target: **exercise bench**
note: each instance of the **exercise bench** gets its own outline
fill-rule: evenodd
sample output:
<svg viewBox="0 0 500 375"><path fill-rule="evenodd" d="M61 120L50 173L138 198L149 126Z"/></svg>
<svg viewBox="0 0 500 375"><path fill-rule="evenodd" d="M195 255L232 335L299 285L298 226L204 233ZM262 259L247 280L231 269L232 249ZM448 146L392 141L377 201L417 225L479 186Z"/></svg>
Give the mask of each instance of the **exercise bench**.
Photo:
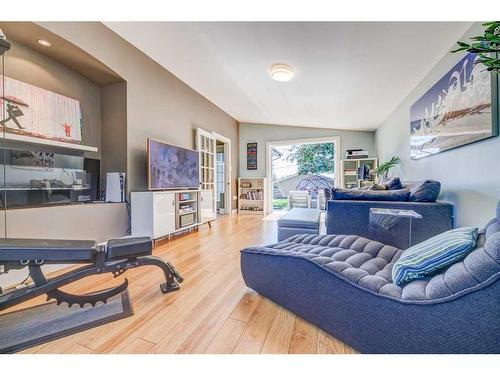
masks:
<svg viewBox="0 0 500 375"><path fill-rule="evenodd" d="M116 278L130 269L145 266L155 266L161 268L167 281L159 285L163 294L178 290L183 279L171 264L158 257L152 255L152 240L148 237L137 238L113 239L103 244L98 244L94 241L78 240L9 239L0 239L0 276L12 270L28 268L31 283L4 291L0 288L0 311L44 294L48 295L46 300L55 299L58 304L66 302L70 308L74 303L82 307L87 304L94 306L98 302L105 302L110 298L126 290L128 286L127 278L119 286L89 294L77 295L60 290L59 288L89 276L110 273ZM81 264L83 266L49 279L43 274L42 265L51 265Z"/></svg>

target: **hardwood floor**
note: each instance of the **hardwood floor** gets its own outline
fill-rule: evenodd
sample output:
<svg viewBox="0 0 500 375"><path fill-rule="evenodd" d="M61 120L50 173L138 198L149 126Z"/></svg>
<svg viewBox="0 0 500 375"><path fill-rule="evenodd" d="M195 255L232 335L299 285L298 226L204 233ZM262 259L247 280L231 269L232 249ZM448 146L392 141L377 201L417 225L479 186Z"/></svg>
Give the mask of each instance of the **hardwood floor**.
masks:
<svg viewBox="0 0 500 375"><path fill-rule="evenodd" d="M198 231L178 237L157 247L153 253L172 262L185 279L179 292L163 295L158 288L163 276L160 270L146 267L128 271L125 275L129 280L129 289L134 309L134 316L54 341L25 351L27 353L323 353L354 353L353 349L246 287L241 277L239 265L239 250L244 247L269 243L276 240L276 222L256 216L233 215L219 218L211 227L203 226ZM87 278L65 289L73 292L98 290L121 282L109 276ZM42 303L44 298L30 301L30 305Z"/></svg>

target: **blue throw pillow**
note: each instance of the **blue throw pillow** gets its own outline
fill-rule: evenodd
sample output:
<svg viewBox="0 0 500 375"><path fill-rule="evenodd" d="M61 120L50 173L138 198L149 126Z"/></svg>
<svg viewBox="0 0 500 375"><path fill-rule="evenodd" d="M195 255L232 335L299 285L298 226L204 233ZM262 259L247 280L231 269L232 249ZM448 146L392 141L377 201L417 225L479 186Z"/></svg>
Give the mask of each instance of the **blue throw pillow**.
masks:
<svg viewBox="0 0 500 375"><path fill-rule="evenodd" d="M441 186L440 182L432 180L425 180L417 183L411 188L410 193L409 201L422 202L435 202L438 197L440 192Z"/></svg>
<svg viewBox="0 0 500 375"><path fill-rule="evenodd" d="M401 256L394 265L392 271L392 279L395 284L400 285L409 281L426 277L433 274L437 271L454 263L459 260L464 258L469 252L475 248L478 236L478 229L471 227L465 227L448 231L438 235L405 250Z"/></svg>
<svg viewBox="0 0 500 375"><path fill-rule="evenodd" d="M408 201L409 196L410 192L408 189L394 190L365 190L349 189L334 188L332 191L332 200L351 200L374 201Z"/></svg>
<svg viewBox="0 0 500 375"><path fill-rule="evenodd" d="M399 190L404 188L401 182L399 177L395 177L383 183L386 185L386 186L388 190Z"/></svg>

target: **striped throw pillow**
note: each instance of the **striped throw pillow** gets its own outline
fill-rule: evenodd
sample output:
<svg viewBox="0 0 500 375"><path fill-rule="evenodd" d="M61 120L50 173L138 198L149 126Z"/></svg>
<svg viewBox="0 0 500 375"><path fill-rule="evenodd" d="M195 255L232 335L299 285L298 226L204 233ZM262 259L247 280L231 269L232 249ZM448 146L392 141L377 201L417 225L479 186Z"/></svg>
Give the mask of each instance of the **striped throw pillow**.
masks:
<svg viewBox="0 0 500 375"><path fill-rule="evenodd" d="M445 267L450 265L463 258L472 250L476 247L478 232L478 228L469 227L465 227L448 231L431 238L407 249L395 263L392 270L392 276L393 282L399 285L409 281L426 277Z"/></svg>

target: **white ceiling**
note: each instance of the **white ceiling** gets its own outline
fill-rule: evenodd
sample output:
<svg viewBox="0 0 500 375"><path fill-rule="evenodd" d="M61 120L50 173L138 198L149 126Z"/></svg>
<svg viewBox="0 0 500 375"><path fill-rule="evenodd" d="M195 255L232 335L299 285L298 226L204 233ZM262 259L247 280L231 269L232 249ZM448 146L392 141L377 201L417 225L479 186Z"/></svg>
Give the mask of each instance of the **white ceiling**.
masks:
<svg viewBox="0 0 500 375"><path fill-rule="evenodd" d="M106 25L240 122L364 130L377 128L465 32L472 23L466 22L440 22L436 23L414 22L380 22L376 23L340 22L317 23L307 22L199 22L107 22ZM289 82L277 82L270 79L269 67L276 62L287 63L295 69L295 77Z"/></svg>

